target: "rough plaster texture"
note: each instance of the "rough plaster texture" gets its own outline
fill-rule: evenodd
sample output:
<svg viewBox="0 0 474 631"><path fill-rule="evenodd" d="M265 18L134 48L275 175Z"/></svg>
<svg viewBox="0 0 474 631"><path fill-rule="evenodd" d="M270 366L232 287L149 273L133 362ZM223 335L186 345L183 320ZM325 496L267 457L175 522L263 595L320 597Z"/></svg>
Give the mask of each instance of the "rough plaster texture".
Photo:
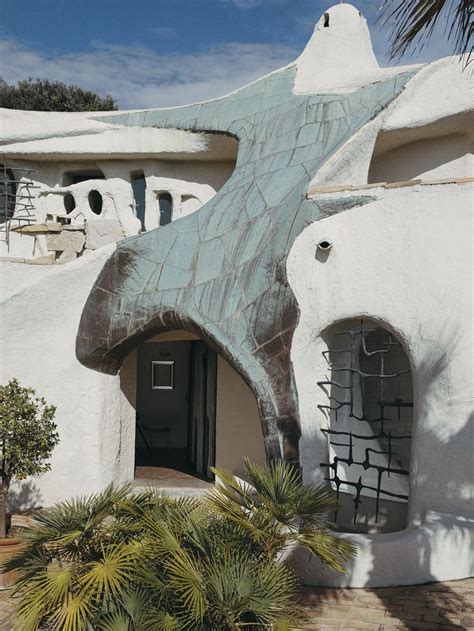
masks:
<svg viewBox="0 0 474 631"><path fill-rule="evenodd" d="M124 236L119 222L114 220L106 219L99 219L99 220L88 222L86 224L86 247L93 250L115 242L119 240Z"/></svg>
<svg viewBox="0 0 474 631"><path fill-rule="evenodd" d="M13 504L20 508L35 505L45 505L75 493L95 491L116 477L115 454L117 450L115 443L120 439L115 424L120 415L120 391L117 378L95 374L81 366L74 355L74 338L85 300L95 277L112 250L113 245L70 263L67 275L62 267L34 267L10 263L0 263L2 286L0 309L3 324L0 333L1 358L0 362L1 384L16 376L21 383L34 387L49 402L57 406L57 420L60 436L60 443L53 453L51 472L16 485L13 492Z"/></svg>
<svg viewBox="0 0 474 631"><path fill-rule="evenodd" d="M48 250L69 251L77 253L81 252L84 246L85 240L84 234L78 231L63 231L59 233L48 234L46 238L46 245Z"/></svg>
<svg viewBox="0 0 474 631"><path fill-rule="evenodd" d="M384 587L396 585L408 585L441 581L447 575L452 581L472 576L474 570L471 551L474 528L474 520L429 510L420 528L411 527L399 533L367 535L340 533L342 537L356 543L359 555L349 564L347 576L337 575L326 568L314 557L310 558L303 549L295 549L288 556L288 560L305 585L331 586L356 588L371 587Z"/></svg>
<svg viewBox="0 0 474 631"><path fill-rule="evenodd" d="M300 453L304 479L309 482L319 482L325 474L318 464L325 461L327 445L321 430L327 422L318 405L328 403L316 382L327 375L327 364L322 354L327 347L322 334L335 322L363 317L377 321L397 335L409 355L414 383L415 399L407 531L388 535L356 536L357 542L364 542L346 583L353 586L378 585L400 582L419 582L457 578L472 565L471 546L473 509L472 500L473 463L472 358L473 354L472 317L472 185L447 185L385 191L378 200L312 224L295 241L288 260L288 279L298 301L300 319L293 338L292 359L298 392L301 429ZM436 540L431 547L427 517L430 510L439 513L440 527L436 526ZM327 258L315 256L317 244L321 239L330 240L334 245ZM320 581L317 567L313 566L312 582ZM452 561L454 551L462 563L455 566ZM312 570L305 568L308 581ZM338 582L334 576L324 580Z"/></svg>

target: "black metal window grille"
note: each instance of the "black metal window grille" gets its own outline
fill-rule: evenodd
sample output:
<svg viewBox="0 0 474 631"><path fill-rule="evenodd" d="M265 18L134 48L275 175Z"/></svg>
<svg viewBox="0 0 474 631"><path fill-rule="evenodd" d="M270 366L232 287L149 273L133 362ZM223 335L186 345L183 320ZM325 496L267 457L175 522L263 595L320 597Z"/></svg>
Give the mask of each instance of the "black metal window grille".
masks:
<svg viewBox="0 0 474 631"><path fill-rule="evenodd" d="M409 362L401 344L386 329L360 321L357 325L330 334L328 348L323 354L330 370L330 378L317 383L328 396L328 403L319 406L329 420L329 428L322 430L326 437L328 445L328 461L320 464L328 471L326 479L332 483L339 499L341 491L353 495L353 523L356 524L359 511L367 496L375 497L375 522L378 522L381 499L407 502L409 495L394 491L390 481L399 476L408 480L409 475L413 405L412 385ZM343 415L345 419L344 428L339 427ZM339 518L336 511L335 522Z"/></svg>
<svg viewBox="0 0 474 631"><path fill-rule="evenodd" d="M33 189L37 189L41 187L34 185L30 177L35 170L16 167L10 167L5 164L0 164L0 239L4 240L9 245L10 230L13 224L17 227L34 223L36 220Z"/></svg>

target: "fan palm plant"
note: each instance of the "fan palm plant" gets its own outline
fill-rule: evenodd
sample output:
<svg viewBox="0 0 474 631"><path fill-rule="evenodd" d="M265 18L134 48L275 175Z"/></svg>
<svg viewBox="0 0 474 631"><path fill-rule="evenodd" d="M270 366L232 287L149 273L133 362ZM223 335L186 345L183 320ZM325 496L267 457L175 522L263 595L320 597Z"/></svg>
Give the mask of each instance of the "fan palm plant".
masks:
<svg viewBox="0 0 474 631"><path fill-rule="evenodd" d="M331 489L325 485L316 486L302 484L298 471L289 464L279 460L273 461L265 468L246 459L243 464L249 483L241 481L222 469L217 468L213 469L218 480L208 500L215 511L234 523L236 527L262 549L264 553L272 557L279 555L293 545L298 544L306 547L326 565L337 572L345 573L344 562L355 554L354 546L349 542L333 535L327 528L328 516L337 506L337 501Z"/></svg>
<svg viewBox="0 0 474 631"><path fill-rule="evenodd" d="M225 471L216 469L219 480L207 498L168 498L149 491L137 494L130 486L109 487L102 493L61 503L37 516L34 527L25 534L25 549L7 567L18 569L19 579L13 592L18 602L18 629L32 631L41 628L65 631L179 631L188 629L208 631L286 629L303 621L304 617L296 602L297 580L283 559L285 550L294 543L305 545L331 567L343 571L343 561L354 553L353 547L326 531L325 517L335 504L331 491L325 488L304 487L294 469L278 461L266 468L245 462L249 485Z"/></svg>

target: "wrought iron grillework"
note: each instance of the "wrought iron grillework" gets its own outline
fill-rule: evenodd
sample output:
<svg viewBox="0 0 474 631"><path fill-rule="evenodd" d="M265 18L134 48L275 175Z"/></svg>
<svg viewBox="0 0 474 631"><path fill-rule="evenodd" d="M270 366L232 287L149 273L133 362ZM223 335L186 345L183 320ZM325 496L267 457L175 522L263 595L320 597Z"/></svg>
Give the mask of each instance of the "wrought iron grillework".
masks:
<svg viewBox="0 0 474 631"><path fill-rule="evenodd" d="M375 522L379 521L380 499L394 499L406 502L409 496L393 490L389 481L393 475L405 477L409 476L409 459L411 443L412 400L404 400L404 385L401 381L410 375L408 360L400 343L387 331L378 327L367 327L363 320L358 325L332 334L329 349L323 353L331 372L331 378L318 382L318 386L328 395L328 404L318 406L329 419L329 428L322 430L328 441L328 457L333 450L335 455L319 465L329 471L326 479L334 485L338 497L345 488L353 495L354 510L353 521L355 525L364 494L375 495ZM371 470L375 484L364 480L363 472ZM334 429L343 417L346 423L346 428ZM412 396L410 379L409 389ZM342 479L342 468L345 474ZM335 521L339 518L336 512Z"/></svg>
<svg viewBox="0 0 474 631"><path fill-rule="evenodd" d="M17 226L28 225L36 222L35 206L33 202L34 198L33 189L39 189L40 187L34 184L30 178L31 174L37 171L27 168L14 167L4 164L0 164L0 234L4 232L4 239L9 246L11 223L16 222Z"/></svg>

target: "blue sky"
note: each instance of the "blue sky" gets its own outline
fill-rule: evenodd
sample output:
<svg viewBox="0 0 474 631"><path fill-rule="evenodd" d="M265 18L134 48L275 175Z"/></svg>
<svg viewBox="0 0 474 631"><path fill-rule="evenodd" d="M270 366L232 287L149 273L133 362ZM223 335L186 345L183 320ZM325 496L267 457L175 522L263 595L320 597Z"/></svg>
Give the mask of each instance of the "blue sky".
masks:
<svg viewBox="0 0 474 631"><path fill-rule="evenodd" d="M157 107L191 102L221 95L293 60L302 50L318 18L331 3L315 0L15 0L1 0L2 18L0 25L0 76L11 83L28 76L60 80L115 97L121 108ZM364 0L354 3L368 19L375 51L381 65L394 65L386 58L387 34L376 20L381 0ZM400 63L414 63L432 60L449 54L450 50L440 32L419 54L407 56Z"/></svg>

